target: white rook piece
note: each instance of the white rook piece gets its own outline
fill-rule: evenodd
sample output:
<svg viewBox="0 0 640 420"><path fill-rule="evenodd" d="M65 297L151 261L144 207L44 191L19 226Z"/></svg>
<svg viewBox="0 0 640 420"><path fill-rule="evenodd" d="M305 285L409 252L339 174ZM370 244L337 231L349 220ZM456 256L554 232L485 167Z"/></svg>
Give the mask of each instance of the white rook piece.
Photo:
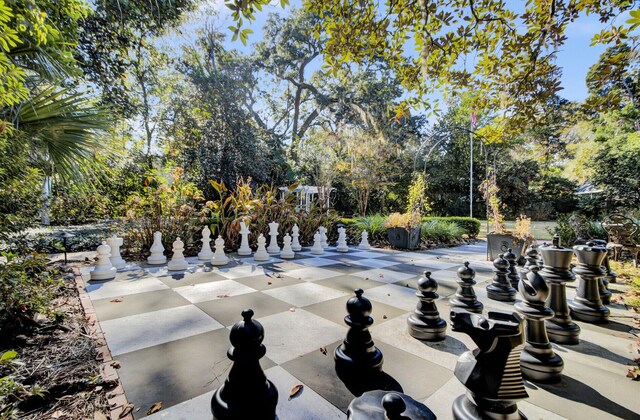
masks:
<svg viewBox="0 0 640 420"><path fill-rule="evenodd" d="M104 240L101 245L97 247L98 258L94 270L90 274L91 280L109 280L115 278L117 270L112 264L110 260L110 255L111 249Z"/></svg>
<svg viewBox="0 0 640 420"><path fill-rule="evenodd" d="M252 251L249 245L249 241L248 239L250 232L244 221L240 221L241 228L240 231L241 239L241 243L240 247L237 252L239 256L250 256Z"/></svg>
<svg viewBox="0 0 640 420"><path fill-rule="evenodd" d="M154 232L154 241L150 249L151 255L148 257L147 262L152 265L160 265L166 263L167 260L163 253L164 253L164 248L162 244L162 234L159 232Z"/></svg>
<svg viewBox="0 0 640 420"><path fill-rule="evenodd" d="M224 251L224 240L219 234L214 243L215 252L213 257L211 261L212 265L219 266L227 264L229 260Z"/></svg>
<svg viewBox="0 0 640 420"><path fill-rule="evenodd" d="M327 240L327 236L326 234L327 230L325 227L321 226L318 229L321 236L321 245L323 249L327 249L329 246Z"/></svg>
<svg viewBox="0 0 640 420"><path fill-rule="evenodd" d="M292 259L296 256L291 246L292 240L291 236L287 233L284 237L283 242L284 240L284 245L281 253L280 254L280 258L287 259Z"/></svg>
<svg viewBox="0 0 640 420"><path fill-rule="evenodd" d="M178 236L173 243L173 255L171 260L168 264L168 270L173 271L180 271L188 269L188 264L185 258L183 253L184 249L184 243Z"/></svg>
<svg viewBox="0 0 640 420"><path fill-rule="evenodd" d="M270 224L269 222L270 233L269 231L270 239L269 245L267 248L267 252L271 254L272 253L279 253L280 249L278 243L277 244L278 230L279 224L276 222L271 222Z"/></svg>
<svg viewBox="0 0 640 420"><path fill-rule="evenodd" d="M338 228L338 230L339 234L336 249L336 251L341 252L348 252L349 250L346 239L346 229L343 227Z"/></svg>
<svg viewBox="0 0 640 420"><path fill-rule="evenodd" d="M117 269L123 269L126 265L126 261L121 257L120 252L120 248L123 244L123 238L118 237L114 234L112 237L107 239L106 243L110 247L111 253L110 260L113 265Z"/></svg>
<svg viewBox="0 0 640 420"><path fill-rule="evenodd" d="M371 247L368 241L368 234L366 230L363 230L363 231L361 235L361 241L358 246L359 249L367 250L372 248Z"/></svg>
<svg viewBox="0 0 640 420"><path fill-rule="evenodd" d="M299 241L299 229L296 223L295 223L292 229L292 247L291 245L292 250L297 252L302 250L302 247Z"/></svg>
<svg viewBox="0 0 640 420"><path fill-rule="evenodd" d="M269 255L266 250L265 245L266 245L266 241L265 237L261 234L260 234L257 241L257 249L254 255L254 260L257 261L268 261L269 259Z"/></svg>
<svg viewBox="0 0 640 420"><path fill-rule="evenodd" d="M320 255L324 254L324 250L321 243L321 235L319 231L314 234L314 242L310 252L315 255Z"/></svg>
<svg viewBox="0 0 640 420"><path fill-rule="evenodd" d="M209 261L213 257L213 253L211 249L210 242L210 238L211 232L209 227L205 226L202 231L202 246L201 250L198 254L198 259L202 261Z"/></svg>

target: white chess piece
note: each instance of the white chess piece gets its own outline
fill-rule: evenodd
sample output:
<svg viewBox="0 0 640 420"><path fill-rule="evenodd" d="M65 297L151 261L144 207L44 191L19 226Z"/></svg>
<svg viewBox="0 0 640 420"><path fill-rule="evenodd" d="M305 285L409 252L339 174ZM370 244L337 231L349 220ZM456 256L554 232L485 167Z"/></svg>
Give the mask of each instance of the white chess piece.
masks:
<svg viewBox="0 0 640 420"><path fill-rule="evenodd" d="M269 255L265 247L266 245L266 241L265 237L261 234L260 234L257 241L257 249L254 255L254 260L257 261L268 261L269 259Z"/></svg>
<svg viewBox="0 0 640 420"><path fill-rule="evenodd" d="M321 235L319 231L314 234L314 242L310 252L315 255L320 255L324 254L324 250L321 243Z"/></svg>
<svg viewBox="0 0 640 420"><path fill-rule="evenodd" d="M169 262L167 267L169 271L182 271L188 269L188 264L185 258L183 253L184 249L184 243L178 236L173 243L173 254L172 258Z"/></svg>
<svg viewBox="0 0 640 420"><path fill-rule="evenodd" d="M111 253L110 260L113 265L117 269L122 269L126 267L126 261L121 257L120 252L120 248L123 244L123 238L118 237L114 234L113 236L107 239L106 243L110 247Z"/></svg>
<svg viewBox="0 0 640 420"><path fill-rule="evenodd" d="M210 243L210 239L211 231L209 227L205 226L202 231L202 246L201 250L198 254L198 259L202 261L209 261L213 257L213 253L211 249Z"/></svg>
<svg viewBox="0 0 640 420"><path fill-rule="evenodd" d="M327 230L325 227L321 226L318 229L321 236L321 245L323 249L327 249L329 246L327 240L328 239L326 234Z"/></svg>
<svg viewBox="0 0 640 420"><path fill-rule="evenodd" d="M226 255L224 251L224 240L219 234L214 243L215 252L213 257L211 260L212 265L216 266L220 266L228 264L229 259Z"/></svg>
<svg viewBox="0 0 640 420"><path fill-rule="evenodd" d="M280 258L287 259L292 259L296 256L291 246L292 240L291 236L287 233L284 237L283 242L284 240L284 245L281 253L280 254Z"/></svg>
<svg viewBox="0 0 640 420"><path fill-rule="evenodd" d="M240 221L241 228L240 231L241 239L241 243L240 247L237 252L238 255L243 256L250 256L252 251L249 245L249 241L248 239L250 232L244 221Z"/></svg>
<svg viewBox="0 0 640 420"><path fill-rule="evenodd" d="M276 222L272 222L268 224L270 229L269 236L270 234L270 240L269 244L267 248L267 252L271 254L280 252L280 248L277 242L279 224Z"/></svg>
<svg viewBox="0 0 640 420"><path fill-rule="evenodd" d="M147 262L152 265L160 265L166 263L167 259L164 255L164 248L162 244L162 236L161 232L154 232L154 241L150 249L151 255L147 258Z"/></svg>
<svg viewBox="0 0 640 420"><path fill-rule="evenodd" d="M358 246L359 249L366 250L371 249L371 246L368 241L368 234L366 230L363 230L362 234L361 235L361 241Z"/></svg>
<svg viewBox="0 0 640 420"><path fill-rule="evenodd" d="M109 280L115 278L117 270L112 264L109 257L110 257L111 249L104 240L101 245L97 247L98 258L94 270L90 274L91 280Z"/></svg>
<svg viewBox="0 0 640 420"><path fill-rule="evenodd" d="M299 229L296 223L293 227L292 230L292 247L291 245L292 250L298 252L298 251L302 251L302 247L299 241Z"/></svg>
<svg viewBox="0 0 640 420"><path fill-rule="evenodd" d="M347 243L346 236L346 230L343 226L337 229L339 234L336 247L336 251L341 252L348 252L349 250Z"/></svg>

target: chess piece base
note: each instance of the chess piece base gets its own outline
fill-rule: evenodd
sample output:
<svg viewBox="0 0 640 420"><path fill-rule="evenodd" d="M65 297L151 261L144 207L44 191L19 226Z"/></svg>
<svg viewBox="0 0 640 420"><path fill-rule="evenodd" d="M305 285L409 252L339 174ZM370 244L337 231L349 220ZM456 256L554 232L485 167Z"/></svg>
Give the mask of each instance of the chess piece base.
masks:
<svg viewBox="0 0 640 420"><path fill-rule="evenodd" d="M240 256L250 256L252 252L251 248L243 249L244 248L240 248L237 250L237 254Z"/></svg>
<svg viewBox="0 0 640 420"><path fill-rule="evenodd" d="M310 252L311 254L316 255L323 255L324 253L324 249L317 250L313 250L313 248Z"/></svg>
<svg viewBox="0 0 640 420"><path fill-rule="evenodd" d="M295 258L295 254L292 252L293 253L289 253L281 252L280 254L280 258L285 259L291 259Z"/></svg>
<svg viewBox="0 0 640 420"><path fill-rule="evenodd" d="M527 348L521 352L520 360L521 372L525 378L534 382L549 383L555 383L561 381L561 375L564 365L562 358L551 351L551 354L543 354L537 355L527 351Z"/></svg>
<svg viewBox="0 0 640 420"><path fill-rule="evenodd" d="M292 244L292 250L296 252L302 251L302 246L300 246L294 247Z"/></svg>
<svg viewBox="0 0 640 420"><path fill-rule="evenodd" d="M408 331L411 336L419 340L428 341L443 341L446 337L447 323L442 318L432 321L423 321L412 313L407 319Z"/></svg>
<svg viewBox="0 0 640 420"><path fill-rule="evenodd" d="M337 252L347 253L349 250L348 246L343 247L337 246L336 249Z"/></svg>
<svg viewBox="0 0 640 420"><path fill-rule="evenodd" d="M482 409L467 397L467 395L461 395L454 401L452 409L453 413L453 418L456 420L477 420L481 419L502 420L525 420L528 418L524 414L519 411L516 404L509 405L504 407L500 407L498 411L491 411Z"/></svg>
<svg viewBox="0 0 640 420"><path fill-rule="evenodd" d="M208 261L213 257L214 253L212 252L202 253L202 252L198 254L198 260L201 261Z"/></svg>
<svg viewBox="0 0 640 420"><path fill-rule="evenodd" d="M216 257L212 258L211 263L214 266L220 266L225 265L229 262L229 258L225 256L226 257Z"/></svg>
<svg viewBox="0 0 640 420"><path fill-rule="evenodd" d="M548 336L550 341L557 344L570 345L575 345L579 344L579 335L581 330L579 326L573 322L559 324L552 321L554 320L546 320L545 324Z"/></svg>
<svg viewBox="0 0 640 420"><path fill-rule="evenodd" d="M187 270L189 264L185 261L170 261L167 265L168 270L171 271L182 271Z"/></svg>
<svg viewBox="0 0 640 420"><path fill-rule="evenodd" d="M93 281L102 281L114 279L116 275L117 271L116 267L111 267L110 269L106 270L102 270L97 272L94 270L90 272L90 280Z"/></svg>
<svg viewBox="0 0 640 420"><path fill-rule="evenodd" d="M571 315L574 319L590 323L607 323L610 313L609 308L595 304L593 306L575 299L567 303L571 311Z"/></svg>
<svg viewBox="0 0 640 420"><path fill-rule="evenodd" d="M126 261L120 257L118 258L110 259L112 265L118 270L124 269L126 266Z"/></svg>
<svg viewBox="0 0 640 420"><path fill-rule="evenodd" d="M264 420L277 420L276 407L278 400L278 393L276 388L272 382L267 379L267 391L258 397L257 399L255 395L247 395L247 398L236 402L224 401L221 396L224 385L216 390L211 401L211 409L214 420L243 420L247 419Z"/></svg>
<svg viewBox="0 0 640 420"><path fill-rule="evenodd" d="M493 300L505 302L516 302L516 291L513 287L509 287L501 288L491 284L486 287L487 293L487 297Z"/></svg>
<svg viewBox="0 0 640 420"><path fill-rule="evenodd" d="M380 350L375 346L373 352L366 352L358 355L358 357L353 357L345 353L342 343L342 345L337 346L334 352L335 367L337 372L342 373L364 374L371 373L377 373L382 371L383 360L383 356Z"/></svg>
<svg viewBox="0 0 640 420"><path fill-rule="evenodd" d="M151 256L147 258L147 263L151 265L161 265L166 263L168 261L167 260L166 256Z"/></svg>
<svg viewBox="0 0 640 420"><path fill-rule="evenodd" d="M369 245L360 245L359 244L358 249L363 250L370 250L372 247Z"/></svg>
<svg viewBox="0 0 640 420"><path fill-rule="evenodd" d="M451 308L455 308L454 307L463 309L469 312L475 313L482 314L483 310L483 304L478 301L468 301L470 302L460 300L455 297L450 299L450 304Z"/></svg>

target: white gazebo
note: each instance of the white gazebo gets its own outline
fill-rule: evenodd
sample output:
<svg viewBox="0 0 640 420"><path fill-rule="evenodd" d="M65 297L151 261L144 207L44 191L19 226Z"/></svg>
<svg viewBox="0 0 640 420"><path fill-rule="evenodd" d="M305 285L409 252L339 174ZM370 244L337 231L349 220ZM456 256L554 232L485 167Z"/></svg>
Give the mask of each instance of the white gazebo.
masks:
<svg viewBox="0 0 640 420"><path fill-rule="evenodd" d="M317 200L319 196L326 198L326 205L327 209L330 208L330 195L332 191L336 189L331 187L328 188L324 187L301 185L292 190L286 187L280 187L279 189L281 193L281 198L284 198L288 194L295 193L297 197L296 211L303 209L308 212L314 199Z"/></svg>

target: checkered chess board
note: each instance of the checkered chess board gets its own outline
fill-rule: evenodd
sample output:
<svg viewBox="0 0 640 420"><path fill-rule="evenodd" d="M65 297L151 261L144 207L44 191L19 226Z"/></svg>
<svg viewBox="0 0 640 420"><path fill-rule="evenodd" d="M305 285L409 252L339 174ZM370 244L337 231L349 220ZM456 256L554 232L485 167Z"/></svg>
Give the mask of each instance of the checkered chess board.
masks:
<svg viewBox="0 0 640 420"><path fill-rule="evenodd" d="M364 288L364 295L372 301L374 324L371 330L376 345L384 355L383 370L401 385L405 393L426 404L441 418L451 418L451 402L465 390L452 373L459 355L475 345L466 335L448 331L447 340L437 343L421 343L406 333L406 316L416 307L415 284L423 271L430 271L439 284L438 307L442 317L448 321L448 299L456 290L456 271L466 259L476 271L476 293L487 309L513 310L513 306L488 300L485 291L486 282L491 278L491 267L485 260L484 242L479 245L420 252L403 252L373 249L365 252L352 247L348 253L337 253L331 248L321 256L311 255L307 248L291 260L272 259L260 263L232 254L230 263L220 268L189 258L189 269L184 272L168 272L166 266L151 266L144 263L129 266L112 281L88 284L87 288L114 359L120 362L119 374L129 401L141 409L134 414L142 418L150 406L161 400L164 409L149 418L182 419L211 419L210 401L213 390L223 383L231 366L227 356L229 328L240 319L242 309L252 308L258 321L265 327L266 356L260 360L267 376L279 390L278 415L280 419L344 419L348 404L354 397L334 372L333 350L343 340L347 331L344 321L346 302L356 288ZM578 411L595 418L635 415L640 409L637 399L614 391L614 383L626 380L620 372L630 355L629 338L622 333L612 338L609 330L594 326L583 326L584 349L555 346L565 361L566 380L555 386L527 385L531 397L518 405L529 418L573 418ZM289 401L289 391L297 384L305 385L301 395ZM598 342L605 343L610 357L600 357ZM598 405L584 400L589 398L588 389L600 397ZM83 271L84 280L89 281L89 268ZM610 382L611 388L601 385Z"/></svg>

